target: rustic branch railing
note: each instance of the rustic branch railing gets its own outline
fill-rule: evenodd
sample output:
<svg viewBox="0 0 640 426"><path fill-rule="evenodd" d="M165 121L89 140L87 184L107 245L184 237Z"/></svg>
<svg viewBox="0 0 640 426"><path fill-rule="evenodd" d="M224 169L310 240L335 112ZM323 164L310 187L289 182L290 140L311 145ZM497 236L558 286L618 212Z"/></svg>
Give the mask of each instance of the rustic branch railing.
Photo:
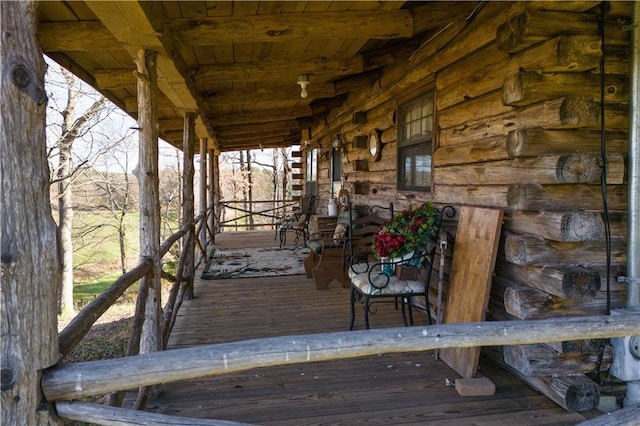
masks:
<svg viewBox="0 0 640 426"><path fill-rule="evenodd" d="M629 336L638 332L637 325L640 320L640 312L628 312L621 316L569 317L541 320L497 321L409 327L278 337L243 341L150 353L133 357L60 365L45 370L42 379L42 388L47 401L72 400L140 386L206 377L261 367L351 358L382 353L412 352L446 348L526 344Z"/></svg>
<svg viewBox="0 0 640 426"><path fill-rule="evenodd" d="M71 352L90 330L93 325L118 299L131 286L151 271L151 260L143 260L141 263L120 277L106 290L79 312L76 316L59 334L59 349L62 356L64 356ZM162 257L168 252L172 245L185 235L192 229L194 225L203 221L203 214L194 219L192 223L184 225L181 229L169 237L161 244L159 257ZM182 271L179 266L179 270L176 275L182 277ZM181 301L176 300L175 303L181 303ZM172 311L177 309L173 306ZM179 261L179 265L183 262Z"/></svg>
<svg viewBox="0 0 640 426"><path fill-rule="evenodd" d="M233 212L238 212L243 213L239 216L219 222L219 228L247 228L251 226L256 227L271 227L275 226L277 220L283 217L286 212L293 207L299 206L299 202L291 200L276 200L254 201L229 200L227 201L220 201L218 205L221 212L227 209ZM248 210L238 206L239 204L262 205L266 204L272 207L256 211ZM250 220L254 216L270 219L268 221L262 222Z"/></svg>

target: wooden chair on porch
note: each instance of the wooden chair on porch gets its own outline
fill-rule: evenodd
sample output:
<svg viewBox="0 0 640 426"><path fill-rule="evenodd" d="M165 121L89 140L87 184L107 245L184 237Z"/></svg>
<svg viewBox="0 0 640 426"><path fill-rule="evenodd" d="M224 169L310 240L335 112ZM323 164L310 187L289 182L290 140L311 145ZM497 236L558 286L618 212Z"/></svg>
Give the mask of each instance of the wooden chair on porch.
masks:
<svg viewBox="0 0 640 426"><path fill-rule="evenodd" d="M349 202L348 192L342 189L338 198L338 215L335 226L328 229L315 229L315 237L307 241L306 245L310 250L309 256L305 259L304 264L306 276L314 279L316 289L321 290L328 289L332 281L337 281L345 288L349 286L349 281L346 275L346 268L348 264L348 255L349 229L351 220L357 217L357 212Z"/></svg>
<svg viewBox="0 0 640 426"><path fill-rule="evenodd" d="M294 243L296 246L302 236L303 240L303 245L305 245L309 236L308 229L310 217L314 212L316 199L316 195L307 195L302 198L301 203L301 211L294 214L289 218L280 224L277 231L279 236L279 247L286 245L287 233L291 232L295 234Z"/></svg>
<svg viewBox="0 0 640 426"><path fill-rule="evenodd" d="M352 254L348 274L351 284L350 301L351 313L349 329L352 330L355 322L355 305L356 301L361 303L364 313L365 328L369 329L369 315L373 303L388 302L401 306L402 318L405 325L413 324L413 317L412 308L417 306L411 300L417 297L424 298L424 309L428 319L428 324L432 324L428 295L430 282L439 238L440 226L445 215L450 218L456 214L452 206L446 206L438 212L438 221L436 230L430 237L425 239L413 252L410 257L398 260L388 260L384 262L372 257L372 249L373 235L368 239L369 245L354 245L354 249L362 250ZM409 315L409 320L407 320L407 310Z"/></svg>

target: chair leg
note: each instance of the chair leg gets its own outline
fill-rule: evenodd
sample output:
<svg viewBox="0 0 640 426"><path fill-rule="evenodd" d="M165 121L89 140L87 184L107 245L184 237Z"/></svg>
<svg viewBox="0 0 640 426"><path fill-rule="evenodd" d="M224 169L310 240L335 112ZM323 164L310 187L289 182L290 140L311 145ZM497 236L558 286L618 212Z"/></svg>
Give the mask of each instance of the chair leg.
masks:
<svg viewBox="0 0 640 426"><path fill-rule="evenodd" d="M349 330L353 330L354 323L355 319L355 301L356 295L355 290L352 286L351 289L351 301L350 299L351 312Z"/></svg>
<svg viewBox="0 0 640 426"><path fill-rule="evenodd" d="M365 329L369 329L370 328L369 323L369 309L370 305L369 300L369 296L367 295L365 295L365 299L363 307L364 309L364 315L365 325Z"/></svg>
<svg viewBox="0 0 640 426"><path fill-rule="evenodd" d="M405 327L408 326L407 318L405 309L405 305L404 301L407 299L403 298L402 301L401 306L401 310L403 322ZM397 297L396 300L397 302Z"/></svg>
<svg viewBox="0 0 640 426"><path fill-rule="evenodd" d="M282 248L282 246L286 244L286 230L285 228L281 228L280 230L279 247Z"/></svg>

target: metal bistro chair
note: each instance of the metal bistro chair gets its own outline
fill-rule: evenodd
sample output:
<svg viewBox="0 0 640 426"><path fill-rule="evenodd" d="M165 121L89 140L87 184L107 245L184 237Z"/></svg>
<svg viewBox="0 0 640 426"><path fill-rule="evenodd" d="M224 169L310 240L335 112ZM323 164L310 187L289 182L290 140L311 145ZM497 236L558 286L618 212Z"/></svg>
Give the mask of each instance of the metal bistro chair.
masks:
<svg viewBox="0 0 640 426"><path fill-rule="evenodd" d="M294 244L297 245L301 236L303 239L303 245L305 245L309 235L308 229L310 218L314 211L316 199L316 195L307 195L302 204L302 208L301 212L291 217L291 220L281 224L279 230L279 247L286 245L287 235L288 232L293 232L295 235Z"/></svg>
<svg viewBox="0 0 640 426"><path fill-rule="evenodd" d="M444 216L450 218L455 216L455 209L450 206L445 206L439 212L438 230L420 246L414 252L411 258L388 263L382 263L378 260L371 260L371 244L363 255L353 254L351 261L351 265L348 271L351 287L350 301L351 313L349 329L352 330L355 322L355 302L358 301L363 305L365 328L369 329L369 315L372 304L380 302L400 303L404 325L413 325L412 306L425 311L428 319L428 324L432 323L428 294L440 229ZM394 273L397 265L411 266L410 271L416 274L406 277L400 277ZM415 297L424 297L424 307L418 307L411 300ZM409 321L407 321L407 315L405 309L409 312Z"/></svg>

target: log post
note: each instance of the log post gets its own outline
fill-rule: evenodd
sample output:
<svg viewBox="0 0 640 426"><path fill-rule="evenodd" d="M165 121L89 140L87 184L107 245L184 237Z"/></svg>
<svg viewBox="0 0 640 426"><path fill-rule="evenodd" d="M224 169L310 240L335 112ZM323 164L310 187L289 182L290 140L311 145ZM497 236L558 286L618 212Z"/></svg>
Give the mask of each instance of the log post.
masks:
<svg viewBox="0 0 640 426"><path fill-rule="evenodd" d="M1 229L1 278L2 294L0 306L2 342L1 363L1 416L3 424L25 424L52 425L57 424L53 410L41 405L40 370L55 364L59 358L57 334L57 293L61 284L56 225L50 213L49 174L46 151L45 118L47 98L44 86L45 63L36 37L37 7L36 2L3 2L1 9L2 40L0 44L1 82L1 117L0 146L1 198L0 207Z"/></svg>
<svg viewBox="0 0 640 426"><path fill-rule="evenodd" d="M206 216L207 204L207 139L201 138L199 148L200 173L199 186L199 211L201 215ZM206 227L202 226L200 232L199 239L201 247L204 249L206 258L207 246L207 238Z"/></svg>
<svg viewBox="0 0 640 426"><path fill-rule="evenodd" d="M140 251L141 261L152 260L152 272L142 279L137 303L143 303L145 307L140 342L140 353L148 353L161 350L161 277L162 270L160 254L160 227L158 155L157 104L158 93L157 80L157 52L146 50L139 50L137 58L138 125L139 129L139 164L136 173L138 179L140 196ZM141 389L136 405L143 409L149 396L149 389Z"/></svg>
<svg viewBox="0 0 640 426"><path fill-rule="evenodd" d="M182 222L182 226L191 224L189 232L183 239L184 265L183 278L186 279L187 298L193 298L193 285L195 274L195 263L194 259L195 253L195 242L193 238L188 238L188 234L193 234L195 231L193 223L195 214L194 203L194 158L195 136L195 122L196 114L192 112L187 112L184 117L183 146L183 185Z"/></svg>
<svg viewBox="0 0 640 426"><path fill-rule="evenodd" d="M217 157L214 150L210 149L207 156L208 162L208 204L207 209L208 213L207 220L207 229L211 243L214 244L216 231L215 232L216 223L215 208L217 181L219 172L217 166ZM207 253L202 253L205 258Z"/></svg>

